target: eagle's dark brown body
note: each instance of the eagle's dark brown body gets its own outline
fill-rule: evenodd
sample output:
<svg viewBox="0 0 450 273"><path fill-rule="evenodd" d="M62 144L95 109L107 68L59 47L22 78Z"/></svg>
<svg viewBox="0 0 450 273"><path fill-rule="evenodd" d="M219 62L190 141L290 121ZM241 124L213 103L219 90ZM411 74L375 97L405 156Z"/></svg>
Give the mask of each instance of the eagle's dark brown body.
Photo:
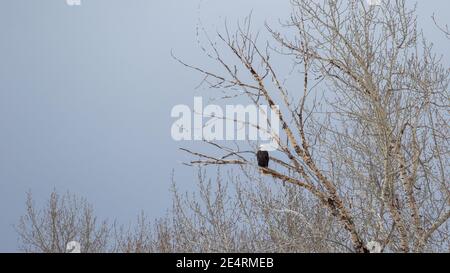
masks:
<svg viewBox="0 0 450 273"><path fill-rule="evenodd" d="M267 168L269 163L269 155L267 151L265 151L259 150L256 155L257 156L258 166L261 167Z"/></svg>

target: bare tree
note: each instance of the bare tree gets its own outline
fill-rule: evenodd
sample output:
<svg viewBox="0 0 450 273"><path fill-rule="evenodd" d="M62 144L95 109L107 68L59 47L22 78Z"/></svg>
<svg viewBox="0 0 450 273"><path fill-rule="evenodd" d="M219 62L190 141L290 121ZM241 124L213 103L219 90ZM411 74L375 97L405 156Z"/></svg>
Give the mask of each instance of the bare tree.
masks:
<svg viewBox="0 0 450 273"><path fill-rule="evenodd" d="M21 217L16 229L19 235L19 240L21 243L21 250L28 252L63 253L66 252L66 245L71 241L76 241L80 243L81 247L81 252L106 252L108 249L108 240L110 229L106 221L99 222L94 214L92 206L85 200L70 194L61 195L53 191L46 205L42 210L37 209L33 201L31 193L28 194L26 204L26 214Z"/></svg>
<svg viewBox="0 0 450 273"><path fill-rule="evenodd" d="M232 33L227 26L223 34L218 33L218 43L207 36L209 49L204 48L206 55L222 69L208 70L181 62L204 75L203 83L214 89L226 90L225 97L240 96L255 104L280 105L279 116L282 128L282 135L271 134L279 146L278 151L271 154L271 166L262 171L276 181L289 183L298 187L321 204L340 224L341 229L345 230L355 252L369 252L365 244L369 241L381 242L382 251L407 252L435 251L449 248L450 189L447 178L449 174L449 69L433 51L432 45L427 41L417 25L415 9L407 6L404 0L384 1L378 6L368 6L365 0L334 1L292 0L293 12L288 21L282 24L282 32L266 26L273 39L262 44L252 32L249 17ZM227 146L220 142L204 141L217 148L221 155L183 149L198 158L191 163L202 165L238 165L243 172L258 168L252 155L245 152L249 148L240 146ZM282 67L277 67L276 57L291 59L296 84L289 85L281 75ZM245 121L237 121L252 126L259 126Z"/></svg>

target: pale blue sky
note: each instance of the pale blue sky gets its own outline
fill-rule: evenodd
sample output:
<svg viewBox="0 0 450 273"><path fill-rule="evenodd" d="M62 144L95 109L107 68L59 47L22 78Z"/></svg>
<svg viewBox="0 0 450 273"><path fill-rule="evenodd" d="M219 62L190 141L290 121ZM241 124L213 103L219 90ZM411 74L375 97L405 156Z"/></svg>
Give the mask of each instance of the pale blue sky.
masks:
<svg viewBox="0 0 450 273"><path fill-rule="evenodd" d="M199 75L182 67L169 56L171 50L189 62L204 65L208 64L196 42L196 25L199 18L210 30L222 26L225 18L232 22L253 10L254 26L262 25L264 18L273 21L289 14L289 1L272 0L83 0L80 7L68 7L63 0L2 0L0 9L0 252L17 250L17 236L13 228L24 211L25 193L30 189L38 202L42 202L54 188L61 192L68 190L86 198L93 203L99 216L103 218L117 219L124 224L133 220L142 209L152 217L162 216L171 204L169 188L172 169L176 169L176 180L183 186L192 186L194 179L193 170L180 164L186 157L178 151L178 146L189 145L175 142L170 138L170 128L173 121L169 114L173 106L180 103L192 105L194 96L200 92L194 89L200 80ZM450 24L450 1L446 0L419 1L419 13L428 37L435 41L438 52L444 53L450 49L450 43L444 39L431 24L430 17L434 11L444 23Z"/></svg>

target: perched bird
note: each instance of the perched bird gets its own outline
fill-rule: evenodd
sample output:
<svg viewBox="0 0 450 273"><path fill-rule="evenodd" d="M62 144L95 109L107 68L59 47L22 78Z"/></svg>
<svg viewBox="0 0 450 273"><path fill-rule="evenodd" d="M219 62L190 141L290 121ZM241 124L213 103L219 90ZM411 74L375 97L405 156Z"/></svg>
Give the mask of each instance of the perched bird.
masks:
<svg viewBox="0 0 450 273"><path fill-rule="evenodd" d="M267 150L264 146L265 145L261 145L259 149L256 154L257 158L258 166L260 167L267 168L269 163L269 154Z"/></svg>

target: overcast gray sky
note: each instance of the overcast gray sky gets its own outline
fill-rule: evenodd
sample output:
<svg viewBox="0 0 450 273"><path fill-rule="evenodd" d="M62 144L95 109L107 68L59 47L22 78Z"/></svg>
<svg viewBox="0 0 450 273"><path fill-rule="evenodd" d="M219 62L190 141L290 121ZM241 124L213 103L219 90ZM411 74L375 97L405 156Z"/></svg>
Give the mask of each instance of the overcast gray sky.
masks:
<svg viewBox="0 0 450 273"><path fill-rule="evenodd" d="M263 19L273 22L289 14L289 0L275 0L81 0L82 6L69 7L64 0L2 0L0 9L0 252L17 250L17 236L13 227L25 210L24 204L27 191L32 191L38 203L42 203L53 189L63 192L68 190L86 198L94 205L98 215L103 218L118 219L122 224L133 220L142 209L151 217L162 216L170 205L170 187L172 168L179 184L186 187L194 184L193 170L180 164L186 157L178 151L178 146L187 145L173 141L170 135L170 128L174 120L170 116L171 108L178 103L192 105L194 95L199 95L195 87L200 81L199 75L182 67L170 57L171 50L188 62L203 65L208 64L196 42L196 26L199 20L211 30L222 27L225 19L232 22L243 17L253 10L254 26L262 28ZM430 17L434 11L443 23L450 24L450 1L446 0L419 1L418 11L426 36L436 42L436 51L448 54L445 60L448 64L450 44L433 26Z"/></svg>

